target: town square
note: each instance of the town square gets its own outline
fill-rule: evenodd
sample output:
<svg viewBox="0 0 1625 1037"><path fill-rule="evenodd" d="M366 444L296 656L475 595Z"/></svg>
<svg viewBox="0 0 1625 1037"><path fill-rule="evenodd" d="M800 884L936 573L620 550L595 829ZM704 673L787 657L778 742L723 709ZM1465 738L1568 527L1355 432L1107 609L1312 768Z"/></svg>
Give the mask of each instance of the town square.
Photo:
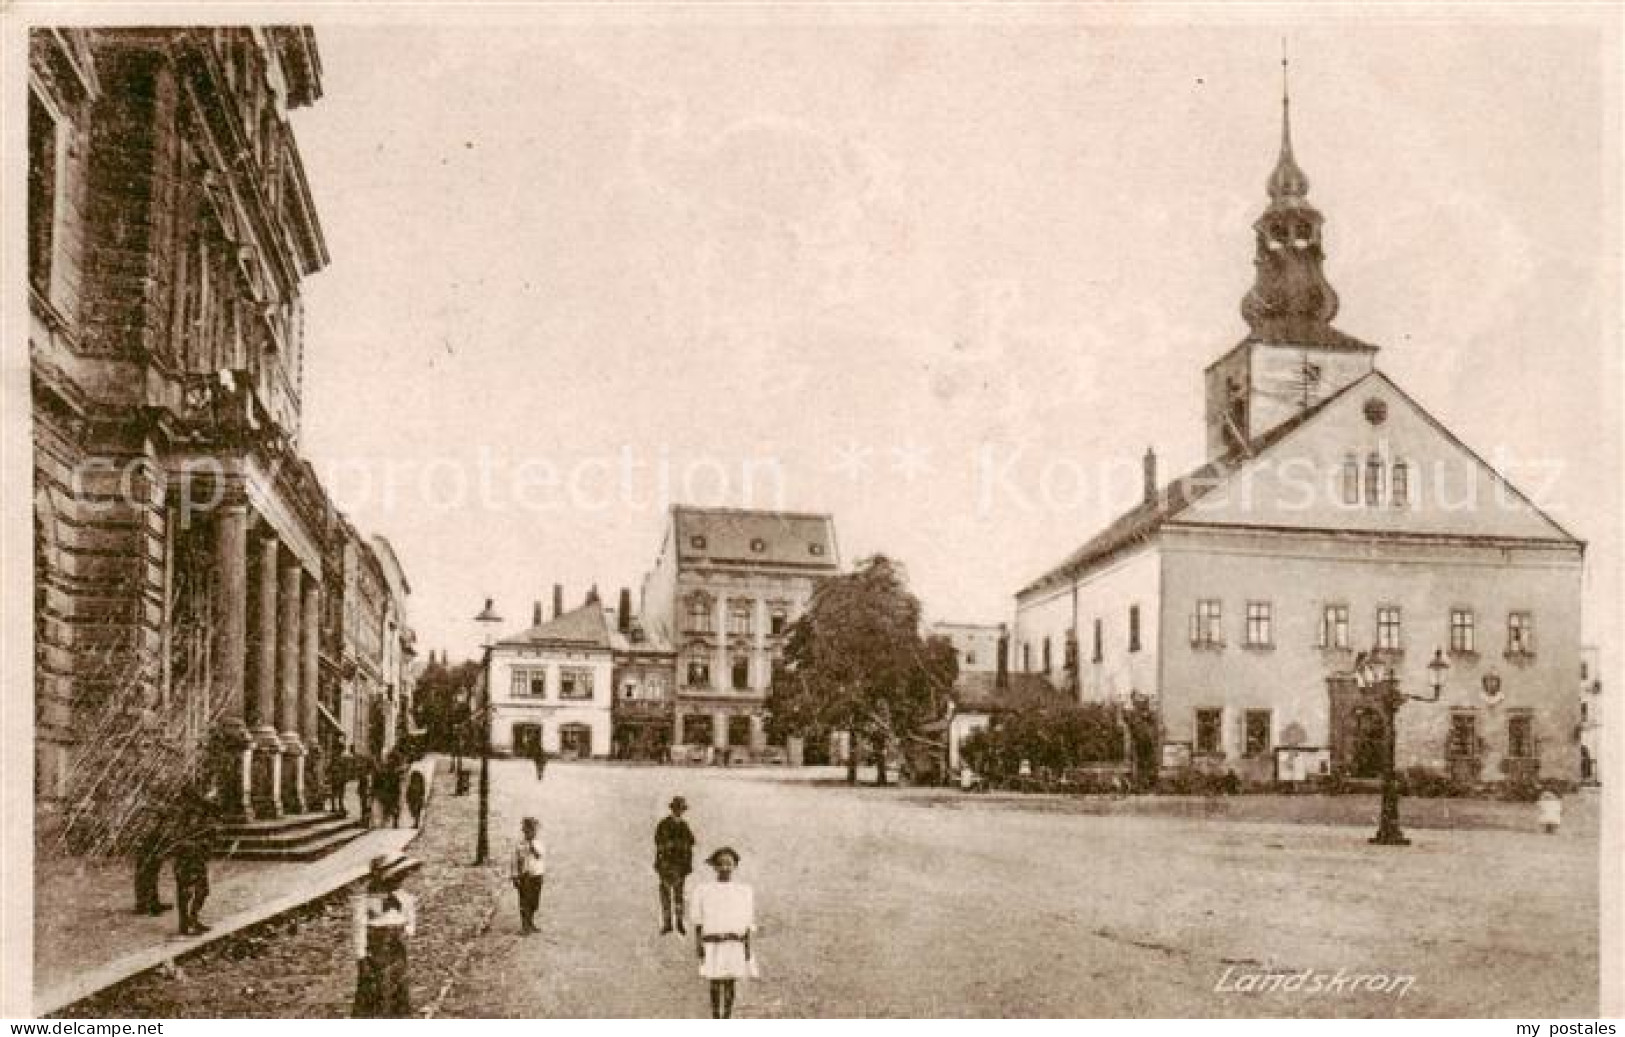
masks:
<svg viewBox="0 0 1625 1037"><path fill-rule="evenodd" d="M8 869L6 940L33 966L6 980L7 1012L58 1018L1585 1018L1617 1010L1618 736L1620 437L1618 139L1617 23L1578 5L1554 21L1273 22L1264 11L1174 27L1077 10L515 5L504 14L381 5L377 25L334 19L90 25L37 4L6 17L25 77L27 262L8 324L6 461L22 535L7 541L7 638L33 646L5 720L29 866Z"/></svg>

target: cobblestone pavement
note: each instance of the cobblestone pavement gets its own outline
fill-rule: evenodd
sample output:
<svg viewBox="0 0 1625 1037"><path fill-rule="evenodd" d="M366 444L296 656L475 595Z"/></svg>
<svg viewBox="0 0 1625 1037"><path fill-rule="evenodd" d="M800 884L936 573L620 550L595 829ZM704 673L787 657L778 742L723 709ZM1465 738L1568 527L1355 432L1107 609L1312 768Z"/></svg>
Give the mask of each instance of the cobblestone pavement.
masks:
<svg viewBox="0 0 1625 1037"><path fill-rule="evenodd" d="M539 936L520 938L511 892L444 1007L445 1016L704 1016L707 999L690 943L659 933L651 831L671 794L685 794L702 853L725 842L743 852L742 878L758 890L763 978L741 992L740 1016L1476 1016L1571 1017L1597 1012L1597 878L1594 819L1553 838L1530 831L1443 829L1412 832L1416 845L1402 850L1368 845L1369 827L1033 811L991 798L946 796L938 790L852 789L799 780L792 773L557 764L539 784L523 762L498 764L493 831L504 847L526 812L543 818L550 859ZM1323 976L1323 993L1246 993L1239 977L1309 971ZM1349 976L1414 976L1402 994L1332 986L1340 968ZM1516 811L1490 811L1510 826Z"/></svg>
<svg viewBox="0 0 1625 1037"><path fill-rule="evenodd" d="M181 961L173 972L153 970L61 1012L71 1017L262 1018L348 1017L356 971L351 943L348 892L344 890L271 923L228 937ZM435 1004L488 923L497 890L498 868L472 868L476 796L452 797L451 775L442 767L423 832L408 851L425 863L407 884L419 896L422 919L418 936L409 946L413 1007L425 1011Z"/></svg>

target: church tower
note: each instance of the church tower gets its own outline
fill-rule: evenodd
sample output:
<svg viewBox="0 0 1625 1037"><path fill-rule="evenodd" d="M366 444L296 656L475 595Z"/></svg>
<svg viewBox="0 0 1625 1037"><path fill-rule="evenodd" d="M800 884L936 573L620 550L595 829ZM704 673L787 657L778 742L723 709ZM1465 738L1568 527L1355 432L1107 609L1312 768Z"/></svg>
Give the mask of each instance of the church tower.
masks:
<svg viewBox="0 0 1625 1037"><path fill-rule="evenodd" d="M1210 460L1248 452L1253 441L1372 370L1376 348L1346 335L1331 326L1340 303L1323 270L1323 217L1308 200L1309 180L1295 160L1291 140L1289 96L1286 87L1287 63L1284 56L1281 143L1277 163L1267 182L1268 205L1255 223L1255 281L1240 305L1250 333L1205 371L1207 445Z"/></svg>

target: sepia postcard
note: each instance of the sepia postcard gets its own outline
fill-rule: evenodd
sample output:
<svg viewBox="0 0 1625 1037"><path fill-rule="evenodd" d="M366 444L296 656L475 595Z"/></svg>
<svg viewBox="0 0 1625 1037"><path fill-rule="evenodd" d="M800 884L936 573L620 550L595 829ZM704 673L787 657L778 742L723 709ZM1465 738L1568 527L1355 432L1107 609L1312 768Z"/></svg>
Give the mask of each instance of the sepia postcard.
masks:
<svg viewBox="0 0 1625 1037"><path fill-rule="evenodd" d="M1610 1033L1622 1001L1622 529L1621 10L1616 5L630 4L9 4L3 7L4 252L3 921L0 1015L54 1019L1517 1018L1533 1037Z"/></svg>

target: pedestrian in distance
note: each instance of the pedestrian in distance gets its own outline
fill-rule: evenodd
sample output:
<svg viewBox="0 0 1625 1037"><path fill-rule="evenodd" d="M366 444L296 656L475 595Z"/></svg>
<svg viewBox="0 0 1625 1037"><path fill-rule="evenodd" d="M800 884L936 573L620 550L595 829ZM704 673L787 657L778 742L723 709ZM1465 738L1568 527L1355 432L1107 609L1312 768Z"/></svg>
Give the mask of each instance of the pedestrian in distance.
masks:
<svg viewBox="0 0 1625 1037"><path fill-rule="evenodd" d="M1537 808L1539 821L1546 834L1556 834L1561 824L1563 807L1561 799L1553 790L1548 789L1542 792L1537 801Z"/></svg>
<svg viewBox="0 0 1625 1037"><path fill-rule="evenodd" d="M401 796L402 770L398 757L392 755L384 761L374 782L373 794L379 805L381 826L391 828L399 827L399 820L401 809Z"/></svg>
<svg viewBox="0 0 1625 1037"><path fill-rule="evenodd" d="M347 816L346 794L348 784L355 760L353 753L349 746L345 745L342 749L334 753L328 764L328 797L330 810L340 816Z"/></svg>
<svg viewBox="0 0 1625 1037"><path fill-rule="evenodd" d="M712 1019L732 1018L737 981L759 976L759 967L751 944L756 929L754 895L752 886L733 880L741 858L731 847L723 846L706 858L716 873L716 881L699 884L691 895L689 917L694 926L700 975L709 981Z"/></svg>
<svg viewBox="0 0 1625 1037"><path fill-rule="evenodd" d="M406 1018L412 1015L408 970L407 939L415 935L417 922L417 904L414 895L401 891L404 869L384 855L372 859L365 892L352 899L353 946L358 965L357 985L352 1007L353 1018Z"/></svg>
<svg viewBox="0 0 1625 1037"><path fill-rule="evenodd" d="M547 761L547 754L539 738L534 743L532 749L532 757L536 777L539 782L544 778Z"/></svg>
<svg viewBox="0 0 1625 1037"><path fill-rule="evenodd" d="M172 845L172 868L175 879L179 934L187 936L201 935L211 929L200 920L201 909L210 892L209 867L218 821L218 808L212 793L191 785L184 794Z"/></svg>
<svg viewBox="0 0 1625 1037"><path fill-rule="evenodd" d="M659 883L659 897L662 921L661 935L672 932L675 924L676 931L686 935L684 920L685 882L692 869L694 837L684 815L687 809L686 799L676 795L669 804L670 813L657 824L655 834L655 869Z"/></svg>
<svg viewBox="0 0 1625 1037"><path fill-rule="evenodd" d="M422 770L415 767L409 771L406 790L406 802L411 815L413 828L420 828L424 808L427 796L427 782Z"/></svg>
<svg viewBox="0 0 1625 1037"><path fill-rule="evenodd" d="M540 823L535 817L525 817L521 823L521 833L512 853L509 875L517 893L522 935L529 935L538 931L534 921L545 876L545 849L540 836Z"/></svg>
<svg viewBox="0 0 1625 1037"><path fill-rule="evenodd" d="M375 766L371 757L360 756L356 759L354 768L361 819L365 828L371 829L373 822L373 787Z"/></svg>

